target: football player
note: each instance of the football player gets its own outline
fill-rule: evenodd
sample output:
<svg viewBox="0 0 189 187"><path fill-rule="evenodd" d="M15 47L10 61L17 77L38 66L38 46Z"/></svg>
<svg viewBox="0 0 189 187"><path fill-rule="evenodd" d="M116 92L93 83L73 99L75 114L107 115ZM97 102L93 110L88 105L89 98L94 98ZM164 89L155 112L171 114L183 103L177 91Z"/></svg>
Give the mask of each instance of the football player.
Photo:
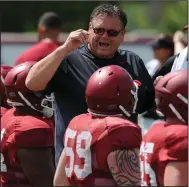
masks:
<svg viewBox="0 0 189 187"><path fill-rule="evenodd" d="M7 99L8 104L14 107L10 109L2 116L1 121L1 186L13 186L15 185L19 186L53 186L53 179L55 170L54 163L54 126L50 117L52 114L52 108L49 107L49 99L36 94L25 87L25 80L29 70L35 62L26 62L17 66L16 66L9 71L4 82L6 92L8 100Z"/></svg>
<svg viewBox="0 0 189 187"><path fill-rule="evenodd" d="M140 177L139 150L142 137L141 136L141 130L139 126L128 120L135 110L137 102L137 97L138 83L140 82L135 83L127 71L120 67L115 65L110 65L97 70L89 79L86 89L86 100L88 107L88 113L79 115L72 119L65 133L64 142L64 149L58 164L54 179L54 186L67 186L71 185L78 186L115 186L140 185Z"/></svg>
<svg viewBox="0 0 189 187"><path fill-rule="evenodd" d="M10 70L12 67L4 65L1 65L1 76L0 91L0 95L1 111L1 117L4 115L8 108L10 108L10 106L8 106L7 101L5 100L7 100L5 92L4 84L4 80L7 74Z"/></svg>
<svg viewBox="0 0 189 187"><path fill-rule="evenodd" d="M172 73L169 73L159 80L155 87L156 93L156 103L158 110L164 114L166 118L166 122L161 122L154 124L143 138L140 150L141 169L142 177L142 186L188 186L188 143L188 78L188 74L187 70L183 70Z"/></svg>

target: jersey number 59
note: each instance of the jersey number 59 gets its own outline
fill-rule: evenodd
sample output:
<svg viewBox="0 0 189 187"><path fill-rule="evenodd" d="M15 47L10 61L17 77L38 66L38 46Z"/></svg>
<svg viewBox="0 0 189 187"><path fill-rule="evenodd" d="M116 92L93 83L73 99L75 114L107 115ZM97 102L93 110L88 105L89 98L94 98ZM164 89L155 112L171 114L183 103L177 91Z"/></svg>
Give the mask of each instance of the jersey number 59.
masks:
<svg viewBox="0 0 189 187"><path fill-rule="evenodd" d="M140 149L140 161L141 177L141 186L157 186L156 176L155 173L151 167L147 160L148 160L148 156L151 154L153 154L154 143L148 142L146 143L142 142Z"/></svg>
<svg viewBox="0 0 189 187"><path fill-rule="evenodd" d="M92 136L90 132L88 131L83 131L78 134L76 133L78 132L68 128L66 131L65 138L64 147L65 145L65 153L69 158L69 163L67 168L67 165L65 169L67 177L71 177L72 173L73 172L74 172L78 179L83 179L87 177L88 175L92 173L91 154L90 145L91 147ZM75 139L76 141L76 147L75 154L73 148L68 146L68 139ZM80 163L84 163L81 165L83 165L81 169L79 164L78 166L75 162L76 158L82 161ZM85 146L82 146L82 144L84 141ZM83 159L85 161L83 162L82 162Z"/></svg>

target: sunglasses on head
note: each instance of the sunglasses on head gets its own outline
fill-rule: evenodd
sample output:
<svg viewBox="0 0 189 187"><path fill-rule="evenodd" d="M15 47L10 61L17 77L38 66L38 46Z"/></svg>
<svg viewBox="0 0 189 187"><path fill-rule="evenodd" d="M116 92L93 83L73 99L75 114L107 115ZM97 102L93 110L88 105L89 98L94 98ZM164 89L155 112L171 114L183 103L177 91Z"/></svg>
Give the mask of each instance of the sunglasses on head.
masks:
<svg viewBox="0 0 189 187"><path fill-rule="evenodd" d="M119 36L118 35L121 31L123 29L119 30L112 30L114 29L107 30L103 28L97 28L93 27L93 24L92 27L95 34L102 35L106 32L108 36L113 37Z"/></svg>

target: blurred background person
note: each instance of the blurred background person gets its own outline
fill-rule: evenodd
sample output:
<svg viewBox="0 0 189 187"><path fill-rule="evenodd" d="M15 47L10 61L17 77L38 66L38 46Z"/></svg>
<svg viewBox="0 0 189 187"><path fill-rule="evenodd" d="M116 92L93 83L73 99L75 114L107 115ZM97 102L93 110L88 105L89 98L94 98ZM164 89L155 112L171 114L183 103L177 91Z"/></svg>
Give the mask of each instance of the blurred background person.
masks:
<svg viewBox="0 0 189 187"><path fill-rule="evenodd" d="M158 38L158 39L155 40L149 43L149 44L152 48L153 49L153 53L154 59L146 63L146 67L150 75L153 77L153 76L164 64L168 59L170 57L174 54L174 46L173 37L171 35L165 34L160 34Z"/></svg>
<svg viewBox="0 0 189 187"><path fill-rule="evenodd" d="M187 40L184 40L184 42L182 42L178 40L178 42L176 41L174 41L174 44L177 48L177 43L178 45L177 52L175 53L179 52L179 53L169 58L159 70L160 71L156 71L156 72L152 78L154 82L155 85L157 81L158 83L158 79L170 72L177 71L175 70L187 69L188 59L188 51ZM188 32L188 25L186 25L181 31L186 33L187 30ZM176 34L177 32L174 34ZM175 35L174 36L175 38Z"/></svg>
<svg viewBox="0 0 189 187"><path fill-rule="evenodd" d="M151 75L155 85L161 77L172 71L184 69L187 69L187 49L186 45L187 45L186 37L184 33L188 29L187 24L183 29L176 31L174 35L169 35L161 33L159 36L160 39L154 41L150 43L152 47L156 58L151 60L152 61L147 62L146 66L148 70ZM143 113L143 117L139 116L139 123L142 124L146 124L146 126L150 127L154 124L161 121L164 121L164 117L159 113L157 112L158 115L154 115L153 113L148 112L144 114ZM146 133L148 128L147 128L143 130L143 135ZM160 46L159 48L158 50L158 46ZM175 49L176 47L176 51L175 53Z"/></svg>
<svg viewBox="0 0 189 187"><path fill-rule="evenodd" d="M173 37L174 45L174 55L176 55L180 53L188 44L187 37L185 33L185 31L189 30L188 29L188 25L187 24L184 28L175 32Z"/></svg>
<svg viewBox="0 0 189 187"><path fill-rule="evenodd" d="M183 47L178 48L182 51L178 51L180 52L179 55L178 54L173 63L173 65L171 71L172 72L180 70L187 69L188 65L188 46L186 45L186 41L182 46ZM181 30L185 31L188 30L188 25L187 25Z"/></svg>
<svg viewBox="0 0 189 187"><path fill-rule="evenodd" d="M161 68L166 62L174 53L174 44L172 35L168 34L161 33L156 40L153 41L148 44L152 47L154 58L150 61L146 63L146 67L153 80L154 80L154 78ZM143 136L151 126L155 123L159 121L164 121L164 116L160 113L158 111L154 112L153 110L150 110L146 112L139 116L139 123L141 124L145 124L146 128L147 127L142 133L143 133Z"/></svg>
<svg viewBox="0 0 189 187"><path fill-rule="evenodd" d="M52 52L53 51L59 46L62 44L59 41L59 36L62 30L61 28L62 24L60 17L56 13L52 12L45 12L40 18L38 22L38 31L37 29L38 35L38 43L37 43L30 48L25 51L21 54L19 56L16 60L15 64L13 65L17 65L24 62L29 61L38 61L42 59Z"/></svg>

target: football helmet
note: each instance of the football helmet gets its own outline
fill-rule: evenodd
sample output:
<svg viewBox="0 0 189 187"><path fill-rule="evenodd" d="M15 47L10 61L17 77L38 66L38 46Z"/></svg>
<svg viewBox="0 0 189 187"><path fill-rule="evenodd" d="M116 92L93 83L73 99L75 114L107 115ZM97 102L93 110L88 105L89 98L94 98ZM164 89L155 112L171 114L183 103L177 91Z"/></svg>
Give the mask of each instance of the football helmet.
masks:
<svg viewBox="0 0 189 187"><path fill-rule="evenodd" d="M28 106L34 110L35 110L43 114L43 116L50 117L53 115L53 111L52 102L53 102L52 97L43 96L43 94L37 93L34 92L28 89L25 85L25 80L27 76L29 71L31 68L36 62L32 61L28 61L28 62L23 63L16 66L11 69L8 73L6 77L4 82L6 94L8 99L7 100L8 104L12 106L12 107L21 106Z"/></svg>
<svg viewBox="0 0 189 187"><path fill-rule="evenodd" d="M1 78L0 91L1 97L2 103L1 101L1 106L3 106L7 108L9 107L6 101L7 100L5 92L4 81L5 78L7 74L11 69L12 67L5 65L1 65Z"/></svg>
<svg viewBox="0 0 189 187"><path fill-rule="evenodd" d="M109 115L122 115L122 111L127 117L130 117L132 112L133 114L135 111L138 99L137 92L138 94L138 85L141 83L138 81L134 82L132 78L128 72L126 70L119 66L115 65L109 65L111 66L106 66L97 70L98 71L94 72L88 81L85 94L88 107L88 112L92 113L96 115L106 116Z"/></svg>
<svg viewBox="0 0 189 187"><path fill-rule="evenodd" d="M161 111L165 116L167 118L173 118L177 117L177 118L185 123L187 123L188 119L188 71L186 70L179 70L181 71L172 72L167 74L159 80L155 87L155 99L157 107L157 109Z"/></svg>

